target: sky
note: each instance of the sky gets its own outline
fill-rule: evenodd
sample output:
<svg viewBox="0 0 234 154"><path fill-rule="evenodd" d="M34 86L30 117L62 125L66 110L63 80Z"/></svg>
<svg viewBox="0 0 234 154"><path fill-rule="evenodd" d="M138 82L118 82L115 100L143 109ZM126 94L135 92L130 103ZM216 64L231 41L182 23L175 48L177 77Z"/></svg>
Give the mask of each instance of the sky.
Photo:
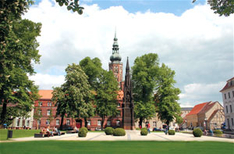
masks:
<svg viewBox="0 0 234 154"><path fill-rule="evenodd" d="M218 101L223 104L221 92L219 92L225 85L227 80L234 76L234 15L227 17L221 17L213 12L204 0L199 0L193 4L191 0L150 0L146 1L140 0L114 0L110 1L92 0L88 0L80 1L80 5L85 8L83 15L67 10L65 6L61 7L53 0L42 0L36 2L23 17L33 21L42 23L41 35L37 39L40 44L38 49L41 56L40 63L34 65L36 74L30 77L40 89L51 89L64 83L65 69L69 64L76 63L88 56L92 58L98 57L102 62L102 67L107 70L111 54L114 35L116 30L119 46L119 52L122 58L123 66L125 69L126 59L129 57L130 66L133 66L135 58L150 53L158 53L160 64L164 63L169 67L176 72L175 79L177 83L173 85L181 90L180 98L179 102L182 107L191 107L197 104L210 101Z"/></svg>

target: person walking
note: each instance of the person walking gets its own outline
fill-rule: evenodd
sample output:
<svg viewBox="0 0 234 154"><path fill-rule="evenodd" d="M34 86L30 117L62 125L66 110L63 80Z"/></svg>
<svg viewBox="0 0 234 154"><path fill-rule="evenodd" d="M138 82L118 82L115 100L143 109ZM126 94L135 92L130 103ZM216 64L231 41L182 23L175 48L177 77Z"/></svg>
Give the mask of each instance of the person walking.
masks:
<svg viewBox="0 0 234 154"><path fill-rule="evenodd" d="M149 134L150 132L150 123L148 123L147 128Z"/></svg>

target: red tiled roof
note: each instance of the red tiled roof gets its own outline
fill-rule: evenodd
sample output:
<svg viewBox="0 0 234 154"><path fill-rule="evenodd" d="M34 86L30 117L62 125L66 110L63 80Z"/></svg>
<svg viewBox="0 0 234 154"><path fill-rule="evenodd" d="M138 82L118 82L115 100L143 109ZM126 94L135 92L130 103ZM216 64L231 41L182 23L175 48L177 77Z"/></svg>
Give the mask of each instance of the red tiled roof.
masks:
<svg viewBox="0 0 234 154"><path fill-rule="evenodd" d="M204 102L206 103L202 103L195 106L194 107L186 116L191 115L198 114L204 107L205 106L210 102Z"/></svg>
<svg viewBox="0 0 234 154"><path fill-rule="evenodd" d="M52 98L52 94L53 90L39 90L39 95L42 97L39 99L51 99Z"/></svg>
<svg viewBox="0 0 234 154"><path fill-rule="evenodd" d="M222 90L219 91L221 92L231 87L234 87L234 85L230 86L228 86L228 82L232 80L234 80L234 76L233 78L229 79L226 84L222 89Z"/></svg>
<svg viewBox="0 0 234 154"><path fill-rule="evenodd" d="M201 111L198 113L205 113L209 110L214 106L216 102L211 102L211 101L206 104L208 105L205 105Z"/></svg>

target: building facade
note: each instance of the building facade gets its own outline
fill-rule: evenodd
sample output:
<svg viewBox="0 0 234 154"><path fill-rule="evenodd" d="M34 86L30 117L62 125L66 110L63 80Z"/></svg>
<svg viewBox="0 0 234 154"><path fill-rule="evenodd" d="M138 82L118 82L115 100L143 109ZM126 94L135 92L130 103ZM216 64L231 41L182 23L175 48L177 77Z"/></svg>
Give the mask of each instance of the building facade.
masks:
<svg viewBox="0 0 234 154"><path fill-rule="evenodd" d="M220 92L222 93L223 102L225 117L225 121L226 129L228 129L234 131L234 77L230 79L229 79L226 84Z"/></svg>
<svg viewBox="0 0 234 154"><path fill-rule="evenodd" d="M186 123L186 128L189 128L200 127L204 129L208 129L221 128L222 125L225 119L224 116L223 106L218 102L214 102L210 101L211 102L205 102L197 105L184 117L185 125Z"/></svg>

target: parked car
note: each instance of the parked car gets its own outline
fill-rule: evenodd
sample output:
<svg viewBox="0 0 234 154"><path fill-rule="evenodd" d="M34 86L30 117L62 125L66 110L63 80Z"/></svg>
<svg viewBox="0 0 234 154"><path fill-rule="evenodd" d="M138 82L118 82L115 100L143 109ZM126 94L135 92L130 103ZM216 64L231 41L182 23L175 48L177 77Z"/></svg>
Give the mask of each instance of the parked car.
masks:
<svg viewBox="0 0 234 154"><path fill-rule="evenodd" d="M159 129L155 127L155 129L154 127L152 131L165 131L163 129Z"/></svg>

